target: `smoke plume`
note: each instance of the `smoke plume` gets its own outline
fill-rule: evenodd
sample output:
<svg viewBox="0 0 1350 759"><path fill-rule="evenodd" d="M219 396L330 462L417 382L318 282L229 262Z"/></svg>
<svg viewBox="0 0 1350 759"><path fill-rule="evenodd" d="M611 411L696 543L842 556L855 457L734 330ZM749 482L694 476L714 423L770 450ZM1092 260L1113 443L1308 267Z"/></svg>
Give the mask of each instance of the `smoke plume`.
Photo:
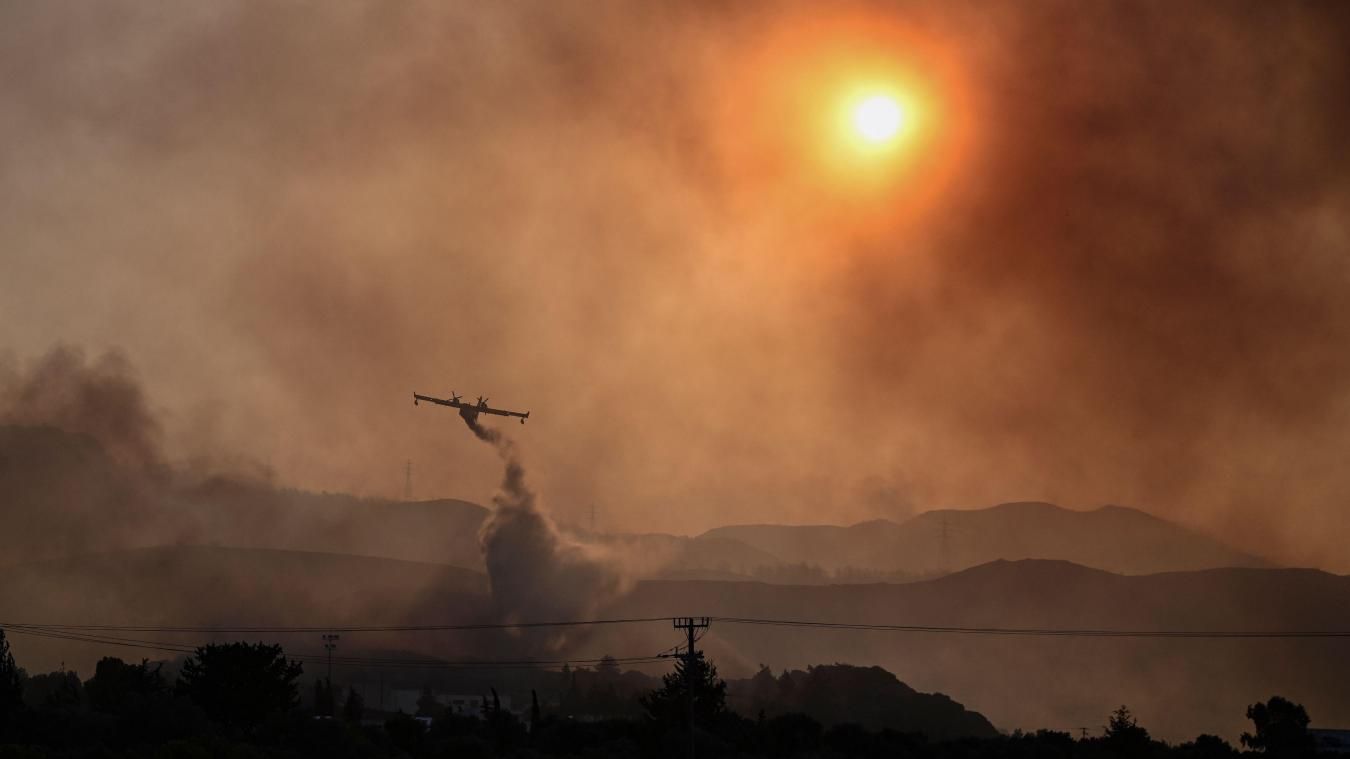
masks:
<svg viewBox="0 0 1350 759"><path fill-rule="evenodd" d="M92 438L118 464L146 473L162 468L159 425L151 413L142 389L126 357L119 352L108 352L92 362L78 349L59 345L22 370L14 362L0 363L0 424L35 427L45 426Z"/></svg>
<svg viewBox="0 0 1350 759"><path fill-rule="evenodd" d="M126 359L113 352L91 361L75 348L57 347L38 360L22 367L13 361L0 363L0 498L5 526L0 532L0 565L87 551L154 544L175 531L165 507L165 474L159 444L159 428Z"/></svg>
<svg viewBox="0 0 1350 759"><path fill-rule="evenodd" d="M492 513L481 529L480 538L494 601L502 618L507 621L558 621L589 618L602 604L619 596L630 584L617 564L598 547L583 544L563 536L551 518L540 508L537 497L526 481L526 472L514 443L497 430L485 427L472 418L465 421L478 438L492 445L505 465L499 492L494 496ZM562 643L556 638L551 645Z"/></svg>

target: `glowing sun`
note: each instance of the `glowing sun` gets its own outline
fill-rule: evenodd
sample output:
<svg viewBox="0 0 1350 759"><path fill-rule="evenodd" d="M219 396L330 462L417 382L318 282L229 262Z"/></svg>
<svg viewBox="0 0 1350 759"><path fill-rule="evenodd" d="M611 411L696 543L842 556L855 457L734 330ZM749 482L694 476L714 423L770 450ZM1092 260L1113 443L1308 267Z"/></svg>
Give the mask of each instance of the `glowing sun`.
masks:
<svg viewBox="0 0 1350 759"><path fill-rule="evenodd" d="M877 144L889 142L899 134L904 124L905 115L900 103L893 98L886 95L874 95L863 100L853 109L852 118L853 128L860 137L867 142Z"/></svg>

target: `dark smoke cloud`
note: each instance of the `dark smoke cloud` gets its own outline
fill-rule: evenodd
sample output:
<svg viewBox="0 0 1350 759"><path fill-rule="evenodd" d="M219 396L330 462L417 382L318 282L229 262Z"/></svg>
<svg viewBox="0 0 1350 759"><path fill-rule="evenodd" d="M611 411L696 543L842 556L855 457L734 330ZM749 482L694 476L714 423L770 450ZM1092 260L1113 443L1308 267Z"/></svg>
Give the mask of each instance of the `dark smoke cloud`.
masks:
<svg viewBox="0 0 1350 759"><path fill-rule="evenodd" d="M493 498L493 508L479 535L495 605L505 621L560 621L592 618L596 609L617 598L632 583L601 547L583 544L561 534L551 518L541 508L534 493L526 483L526 474L515 445L498 430L485 427L473 418L465 421L477 437L493 446L506 467L499 491ZM547 643L555 647L563 642L558 637Z"/></svg>
<svg viewBox="0 0 1350 759"><path fill-rule="evenodd" d="M118 352L109 352L90 362L81 350L70 347L57 347L22 369L14 359L0 365L0 424L55 427L70 433L90 436L119 464L148 473L164 466L160 455L161 429L149 408L141 386L126 357Z"/></svg>
<svg viewBox="0 0 1350 759"><path fill-rule="evenodd" d="M79 350L61 346L23 367L13 360L0 364L0 510L5 526L0 532L0 565L88 551L156 544L176 529L166 523L165 494L166 475L159 447L159 429L127 360L114 352L91 361Z"/></svg>

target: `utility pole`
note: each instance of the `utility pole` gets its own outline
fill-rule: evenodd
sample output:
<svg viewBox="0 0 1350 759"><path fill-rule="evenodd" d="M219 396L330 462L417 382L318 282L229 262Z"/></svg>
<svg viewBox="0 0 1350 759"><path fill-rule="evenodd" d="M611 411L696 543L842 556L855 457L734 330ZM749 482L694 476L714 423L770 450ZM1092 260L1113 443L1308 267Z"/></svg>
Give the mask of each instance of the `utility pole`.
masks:
<svg viewBox="0 0 1350 759"><path fill-rule="evenodd" d="M590 531L594 536L596 533L596 506L594 502L590 505Z"/></svg>
<svg viewBox="0 0 1350 759"><path fill-rule="evenodd" d="M333 693L332 680L332 660L333 652L336 648L340 635L332 633L321 635L324 642L324 647L327 653L327 676L326 689L328 696L328 705L329 717L335 716L336 699Z"/></svg>
<svg viewBox="0 0 1350 759"><path fill-rule="evenodd" d="M404 495L404 501L411 501L413 496L412 473L412 464L410 458L406 463L405 472Z"/></svg>
<svg viewBox="0 0 1350 759"><path fill-rule="evenodd" d="M695 648L697 631L707 629L709 625L709 617L703 617L699 618L689 617L673 619L673 628L686 631L687 637L687 647L684 655L685 663L685 669L684 673L687 692L689 728L689 758L693 759L695 755L694 708L694 679L696 662L702 656Z"/></svg>

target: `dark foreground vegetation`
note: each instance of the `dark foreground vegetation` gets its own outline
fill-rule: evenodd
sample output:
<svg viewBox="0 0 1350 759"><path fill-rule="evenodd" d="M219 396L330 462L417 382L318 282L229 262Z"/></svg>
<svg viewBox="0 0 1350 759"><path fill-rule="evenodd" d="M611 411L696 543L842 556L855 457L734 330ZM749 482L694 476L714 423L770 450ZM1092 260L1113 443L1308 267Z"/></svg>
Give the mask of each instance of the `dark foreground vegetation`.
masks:
<svg viewBox="0 0 1350 759"><path fill-rule="evenodd" d="M1254 731L1242 736L1243 751L1210 734L1176 746L1153 740L1122 705L1099 736L1075 736L1055 731L998 735L981 716L949 701L925 702L883 670L851 667L821 667L776 678L764 670L744 688L736 706L759 709L751 717L728 708L728 686L709 661L682 661L652 689L635 698L618 696L612 687L595 687L545 708L534 693L527 709L511 711L493 689L467 711L445 708L428 696L419 703L416 714L374 712L353 689L341 694L326 680L315 681L313 699L302 707L299 663L288 660L279 645L237 643L203 646L185 660L171 684L157 664L103 658L87 681L68 671L29 676L18 668L0 629L0 759L55 757L202 757L674 757L694 754L704 757L1038 757L1220 759L1244 754L1294 758L1318 754L1304 708L1277 696L1247 709ZM604 718L568 714L586 702L609 697L623 717Z"/></svg>

